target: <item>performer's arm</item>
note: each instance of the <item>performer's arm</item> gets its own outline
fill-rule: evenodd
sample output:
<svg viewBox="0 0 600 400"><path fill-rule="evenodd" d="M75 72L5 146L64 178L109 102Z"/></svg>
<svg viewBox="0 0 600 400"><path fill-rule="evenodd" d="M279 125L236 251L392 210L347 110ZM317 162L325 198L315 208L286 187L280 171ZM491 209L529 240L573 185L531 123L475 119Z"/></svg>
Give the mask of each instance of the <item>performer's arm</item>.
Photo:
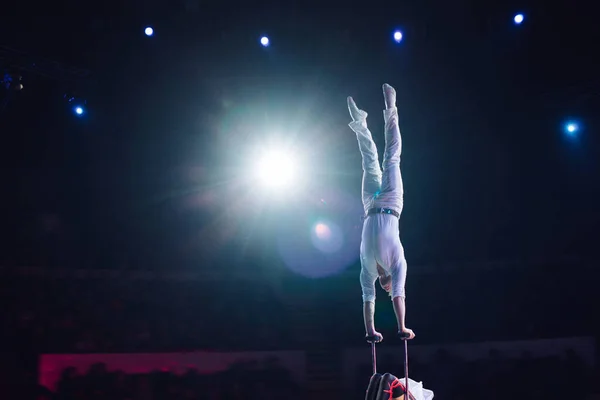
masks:
<svg viewBox="0 0 600 400"><path fill-rule="evenodd" d="M405 304L405 287L407 268L406 261L404 260L395 266L397 267L392 269L392 288L391 292L392 296L393 306L397 321L399 333L402 333L410 339L414 338L414 332L406 327L405 322L406 309Z"/></svg>
<svg viewBox="0 0 600 400"><path fill-rule="evenodd" d="M360 281L362 289L363 305L363 311L365 330L368 336L373 336L376 332L374 324L375 302L376 295L375 288L375 283L377 279L377 275L371 273L365 268L361 268Z"/></svg>
<svg viewBox="0 0 600 400"><path fill-rule="evenodd" d="M405 321L405 296L397 296L393 298L393 305L398 324L398 332L403 334L409 339L413 339L415 336L414 332L410 329L406 328Z"/></svg>
<svg viewBox="0 0 600 400"><path fill-rule="evenodd" d="M401 296L397 296L393 298L393 306L396 317L398 324L398 330L403 332L406 328L405 323L405 297Z"/></svg>
<svg viewBox="0 0 600 400"><path fill-rule="evenodd" d="M376 332L374 323L375 303L370 301L368 301L363 303L363 310L365 330L368 336L373 336Z"/></svg>

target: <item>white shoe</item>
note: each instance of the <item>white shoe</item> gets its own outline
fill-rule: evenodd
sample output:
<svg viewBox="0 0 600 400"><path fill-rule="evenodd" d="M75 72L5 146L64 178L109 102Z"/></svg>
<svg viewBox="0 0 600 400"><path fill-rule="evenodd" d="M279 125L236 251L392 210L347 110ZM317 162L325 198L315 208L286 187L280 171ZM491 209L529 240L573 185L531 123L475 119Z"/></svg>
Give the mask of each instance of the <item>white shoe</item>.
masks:
<svg viewBox="0 0 600 400"><path fill-rule="evenodd" d="M386 83L383 86L384 97L385 101L386 109L390 109L396 107L396 92L394 88L390 85Z"/></svg>
<svg viewBox="0 0 600 400"><path fill-rule="evenodd" d="M365 111L358 109L352 97L348 97L347 99L349 112L353 121L365 121L368 115Z"/></svg>

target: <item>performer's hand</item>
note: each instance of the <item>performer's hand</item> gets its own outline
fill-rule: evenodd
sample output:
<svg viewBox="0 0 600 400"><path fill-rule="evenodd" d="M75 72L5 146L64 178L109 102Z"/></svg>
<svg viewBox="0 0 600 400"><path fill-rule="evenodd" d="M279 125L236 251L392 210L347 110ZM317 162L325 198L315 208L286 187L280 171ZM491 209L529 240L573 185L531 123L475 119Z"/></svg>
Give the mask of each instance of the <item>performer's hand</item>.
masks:
<svg viewBox="0 0 600 400"><path fill-rule="evenodd" d="M408 328L404 328L398 333L405 339L410 340L414 338L415 336L414 332L410 329Z"/></svg>
<svg viewBox="0 0 600 400"><path fill-rule="evenodd" d="M370 338L375 338L375 342L378 343L384 340L382 334L376 331L371 331L373 332L367 332L366 336L367 338L372 337Z"/></svg>

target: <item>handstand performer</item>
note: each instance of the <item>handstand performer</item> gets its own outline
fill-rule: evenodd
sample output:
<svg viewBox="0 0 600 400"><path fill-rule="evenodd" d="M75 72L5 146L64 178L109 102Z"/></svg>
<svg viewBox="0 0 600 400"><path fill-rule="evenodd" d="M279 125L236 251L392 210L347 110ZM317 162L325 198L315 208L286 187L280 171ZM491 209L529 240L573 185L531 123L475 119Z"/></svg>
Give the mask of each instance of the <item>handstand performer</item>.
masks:
<svg viewBox="0 0 600 400"><path fill-rule="evenodd" d="M362 288L364 324L367 336L376 337L379 342L384 337L375 330L374 318L375 308L375 282L378 278L382 288L391 295L398 326L398 333L410 340L415 337L413 331L405 326L405 286L407 267L403 248L399 236L399 220L403 207L403 184L400 169L400 159L402 145L396 103L396 91L389 85L384 83L383 88L386 109L383 111L385 124L385 148L382 169L379 164L377 149L366 123L367 113L357 107L352 97L348 97L348 107L353 121L348 125L356 133L362 157L363 176L362 181L362 198L365 214L360 252L361 262L360 280Z"/></svg>

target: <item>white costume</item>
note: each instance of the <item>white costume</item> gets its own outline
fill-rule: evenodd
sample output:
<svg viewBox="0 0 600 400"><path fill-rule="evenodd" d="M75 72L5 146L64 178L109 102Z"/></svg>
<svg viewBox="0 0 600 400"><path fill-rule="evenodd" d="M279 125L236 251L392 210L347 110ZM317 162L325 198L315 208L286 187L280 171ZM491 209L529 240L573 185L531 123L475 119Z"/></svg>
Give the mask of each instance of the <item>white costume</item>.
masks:
<svg viewBox="0 0 600 400"><path fill-rule="evenodd" d="M424 388L422 382L417 382L409 378L408 380L409 390L410 395L416 400L430 400L434 398L434 392L430 390ZM399 382L404 383L406 378L398 378Z"/></svg>
<svg viewBox="0 0 600 400"><path fill-rule="evenodd" d="M375 282L379 276L377 265L381 267L386 275L391 275L392 284L391 293L392 297L405 297L405 286L407 267L403 248L399 236L399 218L403 208L403 184L400 169L400 160L402 144L398 120L398 113L395 103L395 91L388 85L384 85L384 93L390 90L393 95L393 104L388 104L383 113L385 124L385 148L382 169L379 164L377 149L366 123L367 113L357 108L352 98L348 98L348 104L353 121L348 125L356 133L362 157L363 176L362 183L362 198L365 214L360 252L361 262L360 280L364 302L375 302Z"/></svg>
<svg viewBox="0 0 600 400"><path fill-rule="evenodd" d="M406 378L398 378L389 373L381 374L376 373L371 378L366 393L365 400L431 400L435 397L433 391L424 388L422 382L418 382L408 378L409 395L407 399L405 395L406 391Z"/></svg>

